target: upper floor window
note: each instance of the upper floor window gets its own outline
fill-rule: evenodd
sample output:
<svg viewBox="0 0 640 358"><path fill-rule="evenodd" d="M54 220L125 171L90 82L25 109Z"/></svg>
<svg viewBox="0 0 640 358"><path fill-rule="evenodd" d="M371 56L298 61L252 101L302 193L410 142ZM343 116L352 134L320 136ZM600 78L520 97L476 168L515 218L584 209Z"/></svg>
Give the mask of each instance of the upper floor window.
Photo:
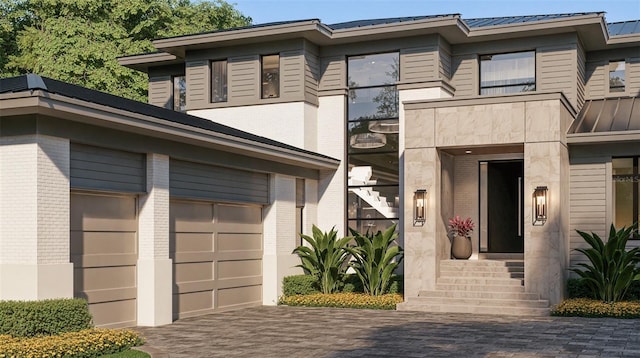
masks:
<svg viewBox="0 0 640 358"><path fill-rule="evenodd" d="M495 95L524 92L535 91L536 84L535 79L535 51L529 51L527 52L522 52L502 54L484 55L480 56L480 95Z"/></svg>
<svg viewBox="0 0 640 358"><path fill-rule="evenodd" d="M227 60L219 60L217 61L211 61L211 103L223 102L227 101Z"/></svg>
<svg viewBox="0 0 640 358"><path fill-rule="evenodd" d="M384 118L398 118L398 92L396 86L399 76L399 53L390 53L366 55L362 56L351 56L348 60L348 85L349 89L348 120L358 120Z"/></svg>
<svg viewBox="0 0 640 358"><path fill-rule="evenodd" d="M279 55L266 55L262 56L261 67L262 98L278 98L280 90L279 85L279 71L280 73Z"/></svg>
<svg viewBox="0 0 640 358"><path fill-rule="evenodd" d="M175 111L186 112L186 76L172 76L173 89L172 94L173 104L173 108Z"/></svg>
<svg viewBox="0 0 640 358"><path fill-rule="evenodd" d="M625 92L625 60L620 60L618 61L611 61L609 64L609 92Z"/></svg>

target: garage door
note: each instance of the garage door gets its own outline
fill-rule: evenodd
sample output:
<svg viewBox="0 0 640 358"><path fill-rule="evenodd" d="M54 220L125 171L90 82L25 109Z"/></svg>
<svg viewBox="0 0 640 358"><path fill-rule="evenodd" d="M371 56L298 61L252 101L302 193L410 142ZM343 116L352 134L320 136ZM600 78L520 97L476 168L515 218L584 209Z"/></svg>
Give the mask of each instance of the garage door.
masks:
<svg viewBox="0 0 640 358"><path fill-rule="evenodd" d="M170 208L170 250L174 265L173 313L175 319L204 314L219 310L262 305L262 238L261 207L254 205L235 205L196 201L172 200Z"/></svg>
<svg viewBox="0 0 640 358"><path fill-rule="evenodd" d="M71 259L74 264L74 296L87 299L96 326L112 327L131 326L136 325L136 277L137 243L136 237L137 227L135 196L117 195L97 195L77 192L71 194Z"/></svg>

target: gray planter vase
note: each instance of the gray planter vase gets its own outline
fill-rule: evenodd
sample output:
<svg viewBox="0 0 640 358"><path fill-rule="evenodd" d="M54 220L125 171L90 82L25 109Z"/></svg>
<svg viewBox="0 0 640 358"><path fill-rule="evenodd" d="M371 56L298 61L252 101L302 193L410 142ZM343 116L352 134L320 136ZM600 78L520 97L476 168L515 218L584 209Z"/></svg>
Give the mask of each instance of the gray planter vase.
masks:
<svg viewBox="0 0 640 358"><path fill-rule="evenodd" d="M452 241L451 253L453 258L458 259L468 259L472 254L472 246L470 238L462 236L456 235Z"/></svg>

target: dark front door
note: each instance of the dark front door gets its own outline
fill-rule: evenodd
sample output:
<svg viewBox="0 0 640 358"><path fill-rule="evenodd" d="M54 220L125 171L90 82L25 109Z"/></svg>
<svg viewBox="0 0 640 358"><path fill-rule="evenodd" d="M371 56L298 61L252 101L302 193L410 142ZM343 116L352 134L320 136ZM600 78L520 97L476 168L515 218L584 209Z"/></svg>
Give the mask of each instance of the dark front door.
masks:
<svg viewBox="0 0 640 358"><path fill-rule="evenodd" d="M522 195L523 173L523 161L489 162L487 170L487 211L488 226L487 230L488 242L488 252L495 253L523 253L524 248L523 233L523 199Z"/></svg>

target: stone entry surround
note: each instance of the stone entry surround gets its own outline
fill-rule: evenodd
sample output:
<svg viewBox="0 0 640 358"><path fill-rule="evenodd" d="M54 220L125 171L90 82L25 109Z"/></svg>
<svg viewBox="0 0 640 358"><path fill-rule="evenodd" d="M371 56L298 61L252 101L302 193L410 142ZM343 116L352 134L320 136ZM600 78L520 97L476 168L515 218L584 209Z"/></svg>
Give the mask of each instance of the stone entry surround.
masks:
<svg viewBox="0 0 640 358"><path fill-rule="evenodd" d="M564 297L567 274L569 237L568 232L568 192L569 164L565 132L576 113L562 93L534 94L523 93L509 96L405 102L404 201L411 204L413 193L418 189L428 190L426 221L425 226L413 226L413 214L411 205L406 205L404 211L405 245L405 299L417 296L420 291L433 290L440 274L438 262L449 258L450 247L446 227L447 219L456 215L469 216L478 224L480 218L464 211L457 196L455 163L456 157L465 155L465 150L470 149L479 159L484 152L491 155L515 153L524 159L524 235L525 291L539 294L541 299L557 305ZM533 226L531 218L532 193L535 187L542 185L549 187L549 219L544 226ZM465 197L461 200L471 201L468 207L478 207L478 199Z"/></svg>

